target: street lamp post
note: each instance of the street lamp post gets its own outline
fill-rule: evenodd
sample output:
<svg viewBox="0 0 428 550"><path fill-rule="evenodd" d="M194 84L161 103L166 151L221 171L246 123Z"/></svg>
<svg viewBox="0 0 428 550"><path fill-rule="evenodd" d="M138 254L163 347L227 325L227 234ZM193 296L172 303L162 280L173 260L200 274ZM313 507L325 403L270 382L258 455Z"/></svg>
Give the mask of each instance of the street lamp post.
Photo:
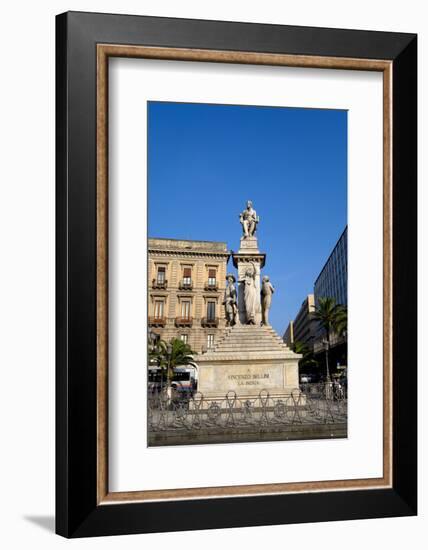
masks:
<svg viewBox="0 0 428 550"><path fill-rule="evenodd" d="M168 342L167 347L167 395L170 400L172 396L170 378L171 367L172 353L172 344Z"/></svg>
<svg viewBox="0 0 428 550"><path fill-rule="evenodd" d="M326 381L329 382L331 381L330 373L329 368L329 340L328 338L324 338L323 341L325 351L326 369Z"/></svg>
<svg viewBox="0 0 428 550"><path fill-rule="evenodd" d="M323 342L325 350L326 356L325 354L326 360L326 374L325 395L326 399L329 400L332 398L332 387L330 374L329 367L329 337L323 339Z"/></svg>

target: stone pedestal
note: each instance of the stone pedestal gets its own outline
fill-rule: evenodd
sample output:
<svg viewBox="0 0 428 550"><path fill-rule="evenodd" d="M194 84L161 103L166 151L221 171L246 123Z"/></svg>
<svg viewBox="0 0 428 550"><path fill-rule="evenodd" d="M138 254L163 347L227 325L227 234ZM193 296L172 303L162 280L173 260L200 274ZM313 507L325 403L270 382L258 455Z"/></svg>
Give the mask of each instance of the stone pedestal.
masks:
<svg viewBox="0 0 428 550"><path fill-rule="evenodd" d="M260 253L258 246L257 237L251 236L246 238L243 236L240 241L240 247L237 253L232 252L233 265L238 271L238 282L244 277L246 270L250 264L254 268L256 275L255 281L256 285L257 299L256 315L255 319L256 325L260 324L262 319L261 315L260 292L261 287L260 278L261 269L264 265L266 256L264 253ZM239 324L246 325L246 321L244 294L244 283L238 283L238 318Z"/></svg>
<svg viewBox="0 0 428 550"><path fill-rule="evenodd" d="M272 397L286 395L299 388L298 369L298 362L301 357L290 350L283 342L272 327L251 325L238 325L228 330L212 351L199 355L195 358L198 365L198 389L206 399L223 398L230 391L235 391L239 398L257 397L262 390L267 390Z"/></svg>
<svg viewBox="0 0 428 550"><path fill-rule="evenodd" d="M242 236L240 240L240 244L239 253L243 254L248 253L252 253L254 252L259 253L257 237L253 235L254 236L247 236L249 237Z"/></svg>

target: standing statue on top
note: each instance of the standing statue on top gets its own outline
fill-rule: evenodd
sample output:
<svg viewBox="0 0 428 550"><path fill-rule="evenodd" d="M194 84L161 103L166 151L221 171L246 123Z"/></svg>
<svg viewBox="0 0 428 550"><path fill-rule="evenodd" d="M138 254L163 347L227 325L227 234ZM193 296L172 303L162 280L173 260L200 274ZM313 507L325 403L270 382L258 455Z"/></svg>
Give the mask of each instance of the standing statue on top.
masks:
<svg viewBox="0 0 428 550"><path fill-rule="evenodd" d="M257 228L257 224L259 223L259 218L256 213L252 206L252 201L247 201L247 205L245 210L240 214L240 222L242 225L244 236L246 238L254 236L255 232Z"/></svg>
<svg viewBox="0 0 428 550"><path fill-rule="evenodd" d="M256 322L257 304L258 300L257 298L258 294L256 284L256 271L254 265L250 264L246 269L243 277L238 282L244 284L244 298L246 321L247 324L255 324Z"/></svg>
<svg viewBox="0 0 428 550"><path fill-rule="evenodd" d="M225 290L224 295L223 304L225 307L226 322L226 326L233 326L236 324L237 308L237 294L236 289L234 284L236 280L233 274L228 274L226 277L228 284Z"/></svg>
<svg viewBox="0 0 428 550"><path fill-rule="evenodd" d="M262 283L261 295L262 317L262 325L269 325L269 310L271 306L272 295L275 290L270 281L269 276L263 276Z"/></svg>

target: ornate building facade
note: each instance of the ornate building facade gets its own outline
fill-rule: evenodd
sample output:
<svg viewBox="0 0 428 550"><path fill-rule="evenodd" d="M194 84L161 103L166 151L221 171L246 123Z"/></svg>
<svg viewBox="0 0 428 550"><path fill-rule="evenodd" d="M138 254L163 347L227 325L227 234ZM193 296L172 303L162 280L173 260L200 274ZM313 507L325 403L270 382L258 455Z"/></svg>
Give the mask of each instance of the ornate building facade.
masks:
<svg viewBox="0 0 428 550"><path fill-rule="evenodd" d="M230 255L225 242L194 241L158 238L149 238L148 247L148 310L149 330L168 342L173 338L180 338L188 344L194 352L200 353L213 348L225 328L225 313L222 304L226 281L227 265Z"/></svg>

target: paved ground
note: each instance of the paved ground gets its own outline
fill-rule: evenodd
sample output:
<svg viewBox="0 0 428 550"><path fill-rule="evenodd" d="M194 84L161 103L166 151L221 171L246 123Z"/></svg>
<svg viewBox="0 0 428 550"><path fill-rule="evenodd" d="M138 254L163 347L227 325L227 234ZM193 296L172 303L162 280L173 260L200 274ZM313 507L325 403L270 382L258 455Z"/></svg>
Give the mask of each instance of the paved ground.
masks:
<svg viewBox="0 0 428 550"><path fill-rule="evenodd" d="M258 429L254 426L229 428L226 430L223 428L204 428L200 430L189 430L183 429L167 430L149 433L149 446L161 446L182 445L224 443L252 442L263 441L282 441L291 440L345 438L347 437L347 423L325 424L297 424L286 426L277 426L279 427L268 426L264 429Z"/></svg>

